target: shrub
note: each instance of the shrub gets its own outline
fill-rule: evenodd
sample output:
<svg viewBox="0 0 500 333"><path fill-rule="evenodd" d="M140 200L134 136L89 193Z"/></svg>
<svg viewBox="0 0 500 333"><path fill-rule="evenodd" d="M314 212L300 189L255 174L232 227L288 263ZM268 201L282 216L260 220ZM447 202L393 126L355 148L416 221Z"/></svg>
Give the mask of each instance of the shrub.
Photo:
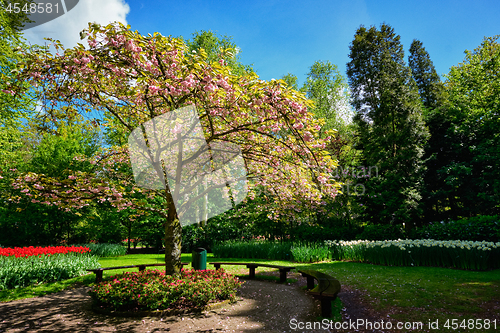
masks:
<svg viewBox="0 0 500 333"><path fill-rule="evenodd" d="M121 256L126 254L127 248L120 244L93 243L78 245L76 246L81 246L88 247L93 255L100 257L112 257Z"/></svg>
<svg viewBox="0 0 500 333"><path fill-rule="evenodd" d="M182 236L182 252L191 252L194 248L202 247L211 252L213 244L219 243L230 240L234 240L249 239L253 237L252 230L246 227L238 221L227 219L223 219L224 215L222 214L219 216L211 218L205 226L201 227L197 224L194 224L183 227Z"/></svg>
<svg viewBox="0 0 500 333"><path fill-rule="evenodd" d="M359 240L350 242L338 241L326 241L325 245L331 248L332 257L337 260L349 260L394 266L432 266L473 270L483 270L500 268L500 243L463 241L409 240L375 241Z"/></svg>
<svg viewBox="0 0 500 333"><path fill-rule="evenodd" d="M194 224L183 227L182 234L182 252L187 253L191 252L198 247L202 247L208 250L211 249L211 245L212 241L207 239L207 227L203 228L195 224Z"/></svg>
<svg viewBox="0 0 500 333"><path fill-rule="evenodd" d="M294 261L305 263L311 262L315 262L327 260L331 258L331 254L329 248L326 246L321 246L317 244L312 244L310 245L299 245L291 247L291 251Z"/></svg>
<svg viewBox="0 0 500 333"><path fill-rule="evenodd" d="M317 242L322 242L329 239L347 240L351 240L355 239L356 234L362 231L358 228L338 227L325 227L320 225L316 226L310 226L306 224L302 224L298 226L291 229L290 234L291 238L296 241L308 242L312 243Z"/></svg>
<svg viewBox="0 0 500 333"><path fill-rule="evenodd" d="M480 241L496 242L500 242L500 217L498 216L479 216L468 218L466 218L456 221L431 223L430 225L412 230L408 238L415 239L457 240Z"/></svg>
<svg viewBox="0 0 500 333"><path fill-rule="evenodd" d="M283 260L290 260L292 257L291 252L292 242L262 241L253 240L249 241L227 241L212 246L214 257L219 258L251 258L260 259Z"/></svg>
<svg viewBox="0 0 500 333"><path fill-rule="evenodd" d="M234 300L237 288L242 284L238 279L220 269L216 271L212 270L195 271L182 269L180 278L173 276L165 276L165 271L155 270L147 270L140 272L128 272L111 277L110 281L99 283L89 293L97 305L110 310L127 311L189 309L187 308L201 309L210 303L226 300Z"/></svg>
<svg viewBox="0 0 500 333"><path fill-rule="evenodd" d="M380 240L378 241L387 240L405 238L404 233L401 227L396 226L392 225L367 225L360 234L356 235L356 239L361 240Z"/></svg>
<svg viewBox="0 0 500 333"><path fill-rule="evenodd" d="M44 255L23 257L7 256L0 256L0 290L10 289L48 282L59 281L87 274L86 269L92 269L100 267L97 257L89 254L73 253L64 254Z"/></svg>

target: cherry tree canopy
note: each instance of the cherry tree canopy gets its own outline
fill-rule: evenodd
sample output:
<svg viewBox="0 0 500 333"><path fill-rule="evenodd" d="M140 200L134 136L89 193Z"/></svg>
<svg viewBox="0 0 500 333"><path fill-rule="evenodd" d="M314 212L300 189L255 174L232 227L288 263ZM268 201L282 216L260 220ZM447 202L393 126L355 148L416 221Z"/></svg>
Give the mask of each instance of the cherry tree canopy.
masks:
<svg viewBox="0 0 500 333"><path fill-rule="evenodd" d="M59 52L53 55L42 49L26 54L26 60L20 65L17 82L29 82L43 104L41 116L48 123L78 114L92 116L95 125L113 127L130 134L139 129L145 134L145 123L175 110L191 106L197 113L207 147L214 150L222 145L239 148L246 173L249 197L254 198L256 186L262 186L273 195L280 213L290 212L304 204L320 208L325 196L335 197L338 187L332 175L337 164L324 149L331 137L320 139L318 133L324 120L314 118L307 110L312 104L303 94L287 87L283 81L262 81L252 72L240 76L233 74L224 60L231 56L231 50L222 50L219 62L207 62L205 52L189 53L185 44L181 39L163 36L159 33L143 36L118 23L103 27L93 23L81 33L82 39L87 39L88 49L81 44L71 49L64 49L58 41L53 41ZM153 212L165 217L167 274L177 273L180 268L180 237L179 208L174 204L173 189L167 183L164 188L139 186L133 174L128 145L104 148L92 158L76 157L74 167L69 167L65 179L56 179L33 173L19 175L13 186L37 202L58 206L65 210L77 209L90 204L93 200L108 201L119 209L133 209L138 213ZM168 178L168 159L155 159L156 171ZM25 87L14 85L9 94L22 94L27 92ZM163 196L163 205L155 204L151 198ZM153 142L144 134L145 145L152 148ZM194 151L184 159L193 157ZM197 197L205 194L200 190ZM89 173L88 165L94 167Z"/></svg>

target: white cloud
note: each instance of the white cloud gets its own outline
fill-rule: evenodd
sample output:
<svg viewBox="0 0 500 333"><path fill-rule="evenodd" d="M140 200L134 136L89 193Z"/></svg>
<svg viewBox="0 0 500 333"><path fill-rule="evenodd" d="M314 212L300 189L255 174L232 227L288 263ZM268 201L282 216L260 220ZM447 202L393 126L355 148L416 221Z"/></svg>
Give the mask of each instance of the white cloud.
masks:
<svg viewBox="0 0 500 333"><path fill-rule="evenodd" d="M47 43L44 38L49 37L59 40L65 48L71 48L80 43L87 47L88 45L81 40L79 33L88 27L88 22L95 22L104 25L117 21L127 25L126 17L130 10L130 8L124 0L80 0L78 4L69 12L49 22L33 28L24 31L24 36L29 43L43 45Z"/></svg>

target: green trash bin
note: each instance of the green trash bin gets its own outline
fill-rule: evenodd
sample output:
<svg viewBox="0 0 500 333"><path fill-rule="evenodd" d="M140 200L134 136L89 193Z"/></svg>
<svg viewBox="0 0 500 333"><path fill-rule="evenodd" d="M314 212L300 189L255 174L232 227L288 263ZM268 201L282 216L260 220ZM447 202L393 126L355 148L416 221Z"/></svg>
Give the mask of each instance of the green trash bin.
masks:
<svg viewBox="0 0 500 333"><path fill-rule="evenodd" d="M206 249L200 247L200 248L195 249L192 253L192 268L196 270L206 270L207 262L207 253Z"/></svg>

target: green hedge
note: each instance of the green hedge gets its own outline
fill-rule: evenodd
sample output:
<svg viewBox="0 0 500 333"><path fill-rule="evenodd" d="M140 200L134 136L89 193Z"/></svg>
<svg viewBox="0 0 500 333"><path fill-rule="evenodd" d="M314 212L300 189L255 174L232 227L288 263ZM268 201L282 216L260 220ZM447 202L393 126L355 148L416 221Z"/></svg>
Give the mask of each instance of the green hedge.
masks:
<svg viewBox="0 0 500 333"><path fill-rule="evenodd" d="M462 219L457 221L443 222L434 222L427 226L415 229L411 231L408 238L413 239L456 240L479 241L500 242L500 216L496 215L497 216L480 216Z"/></svg>
<svg viewBox="0 0 500 333"><path fill-rule="evenodd" d="M290 242L256 241L255 241L228 241L213 245L212 249L215 258L251 258L260 259L283 260L291 260L292 256L291 249L294 243Z"/></svg>
<svg viewBox="0 0 500 333"><path fill-rule="evenodd" d="M378 241L359 240L355 241L326 241L325 245L331 249L333 259L354 261L393 266L432 266L473 270L484 270L500 268L500 243L463 241L458 240L452 241L426 240L400 240Z"/></svg>
<svg viewBox="0 0 500 333"><path fill-rule="evenodd" d="M87 247L91 250L90 254L100 257L112 257L125 255L127 251L126 247L120 244L94 243L90 243L86 244L80 244L74 246L82 246Z"/></svg>
<svg viewBox="0 0 500 333"><path fill-rule="evenodd" d="M363 230L360 234L356 235L355 239L360 240L380 240L378 241L386 240L406 238L402 227L391 225L368 225L363 228Z"/></svg>

